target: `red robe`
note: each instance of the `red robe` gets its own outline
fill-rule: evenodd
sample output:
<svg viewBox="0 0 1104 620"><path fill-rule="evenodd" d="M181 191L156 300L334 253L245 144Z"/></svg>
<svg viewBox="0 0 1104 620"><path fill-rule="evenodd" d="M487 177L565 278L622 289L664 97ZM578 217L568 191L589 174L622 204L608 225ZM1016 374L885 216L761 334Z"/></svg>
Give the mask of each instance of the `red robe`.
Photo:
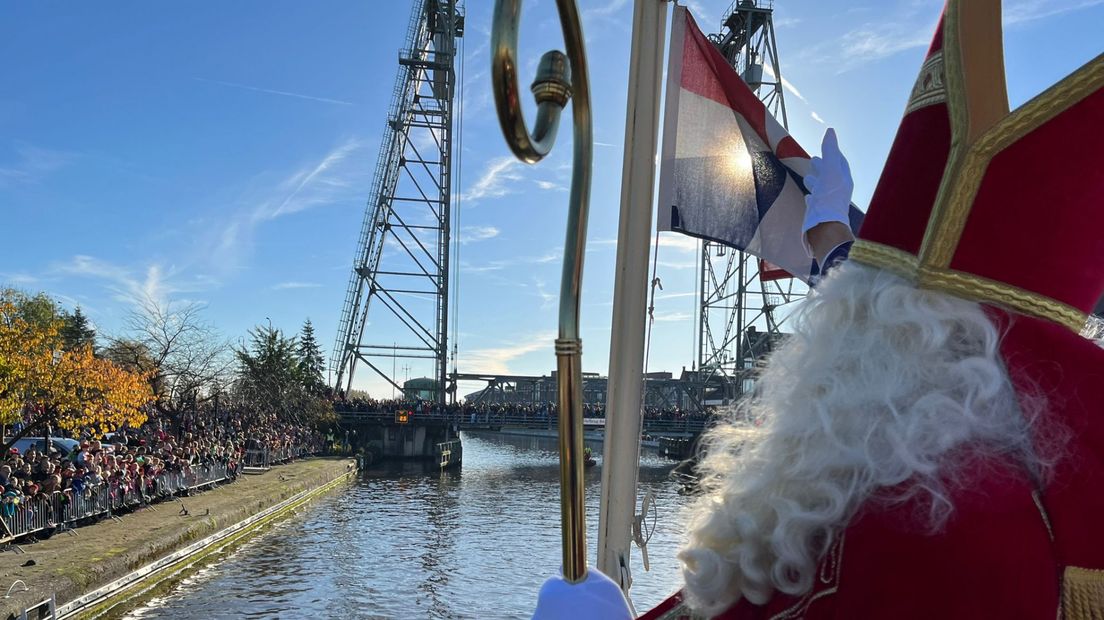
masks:
<svg viewBox="0 0 1104 620"><path fill-rule="evenodd" d="M953 493L955 512L939 533L926 533L913 505L889 506L870 500L822 561L812 591L800 597L776 595L763 607L740 602L718 617L727 620L840 620L867 618L970 620L980 618L1054 620L1065 602L1065 620L1104 619L1104 349L1052 322L992 311L995 322L1006 330L1000 351L1018 393L1047 395L1046 418L1036 424L1039 449L1044 455L1053 428L1065 428L1064 452L1049 483L1041 490L1022 468L1010 462L977 463L971 470L970 485ZM688 617L674 597L643 617L653 620Z"/></svg>

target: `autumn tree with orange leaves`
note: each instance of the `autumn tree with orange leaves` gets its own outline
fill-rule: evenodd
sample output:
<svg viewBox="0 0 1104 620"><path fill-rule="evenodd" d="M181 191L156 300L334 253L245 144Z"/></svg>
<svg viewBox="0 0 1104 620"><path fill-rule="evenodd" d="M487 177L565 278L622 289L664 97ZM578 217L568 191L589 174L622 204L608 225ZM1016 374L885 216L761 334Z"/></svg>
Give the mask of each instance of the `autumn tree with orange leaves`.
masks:
<svg viewBox="0 0 1104 620"><path fill-rule="evenodd" d="M21 437L47 430L47 426L72 431L88 428L102 434L126 425L136 427L146 420L144 408L153 398L147 376L127 371L107 360L97 357L88 343L67 349L62 332L65 322L55 304L43 295L29 297L14 290L0 291L0 424L8 425L23 421L24 428L5 445L5 449Z"/></svg>

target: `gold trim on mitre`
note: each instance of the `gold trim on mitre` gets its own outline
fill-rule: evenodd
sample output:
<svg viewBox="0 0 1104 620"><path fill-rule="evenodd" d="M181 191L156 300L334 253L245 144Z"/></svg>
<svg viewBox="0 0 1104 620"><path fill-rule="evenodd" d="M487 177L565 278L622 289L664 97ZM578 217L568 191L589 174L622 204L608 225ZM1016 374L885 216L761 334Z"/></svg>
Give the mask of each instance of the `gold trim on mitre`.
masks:
<svg viewBox="0 0 1104 620"><path fill-rule="evenodd" d="M971 155L971 148L981 135L1008 115L1003 55L1000 0L949 0L944 14L943 33L944 70L951 135L950 151L920 250L921 261L943 267L949 264L926 258L941 242L946 223L957 221L954 204L948 199L969 172L964 165Z"/></svg>
<svg viewBox="0 0 1104 620"><path fill-rule="evenodd" d="M1070 566L1065 568L1062 581L1062 617L1066 620L1104 620L1104 570L1088 569Z"/></svg>
<svg viewBox="0 0 1104 620"><path fill-rule="evenodd" d="M1082 329L1088 316L1078 309L1043 295L1005 283L964 272L924 265L914 256L901 250L882 244L860 239L853 244L848 258L868 265L888 270L915 284L919 287L941 291L978 302L991 303L1026 315L1038 317L1058 323L1078 332Z"/></svg>
<svg viewBox="0 0 1104 620"><path fill-rule="evenodd" d="M944 268L950 264L989 164L995 156L1034 130L1042 126L1089 95L1104 87L1104 54L1101 54L1069 76L1042 93L1007 116L981 136L967 151L957 174L945 193L942 187L926 232L921 252L921 263Z"/></svg>
<svg viewBox="0 0 1104 620"><path fill-rule="evenodd" d="M1079 309L1049 297L976 275L953 270L950 266L990 162L997 154L1094 92L1104 87L1104 53L1010 114L1008 110L1004 74L999 0L949 0L944 16L941 60L951 132L951 149L918 256L886 245L859 239L849 254L855 260L892 271L922 287L937 289L980 302L987 302L1064 325L1079 333L1088 317Z"/></svg>

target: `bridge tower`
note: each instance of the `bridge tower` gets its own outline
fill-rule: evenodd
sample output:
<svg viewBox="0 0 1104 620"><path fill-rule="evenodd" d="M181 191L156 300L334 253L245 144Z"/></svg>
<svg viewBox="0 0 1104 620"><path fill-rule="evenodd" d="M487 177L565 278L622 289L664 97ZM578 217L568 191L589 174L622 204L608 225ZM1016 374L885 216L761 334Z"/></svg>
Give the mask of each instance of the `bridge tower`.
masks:
<svg viewBox="0 0 1104 620"><path fill-rule="evenodd" d="M755 257L720 244L703 241L700 257L698 355L699 380L703 390L703 400L730 402L748 388L748 372L778 341L787 305L805 295L805 289L800 282L763 264ZM725 13L720 33L709 37L737 72L766 105L768 111L789 128L773 21L773 0L736 0Z"/></svg>
<svg viewBox="0 0 1104 620"><path fill-rule="evenodd" d="M365 213L330 364L337 388L349 390L357 366L362 364L401 392L400 372L404 366L435 381L435 402L444 403L446 373L449 294L449 263L453 160L454 108L457 81L455 67L458 44L464 29L463 0L415 0L404 46L398 56L398 70L370 194Z"/></svg>

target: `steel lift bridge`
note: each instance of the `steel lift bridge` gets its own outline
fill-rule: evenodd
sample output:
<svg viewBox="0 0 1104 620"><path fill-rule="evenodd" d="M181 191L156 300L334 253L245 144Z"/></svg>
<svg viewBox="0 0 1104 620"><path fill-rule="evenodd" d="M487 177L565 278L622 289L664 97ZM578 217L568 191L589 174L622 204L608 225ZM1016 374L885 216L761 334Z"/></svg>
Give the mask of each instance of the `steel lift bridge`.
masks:
<svg viewBox="0 0 1104 620"><path fill-rule="evenodd" d="M801 282L778 270L773 270L753 256L716 243L703 242L700 259L697 383L703 387L703 401L714 404L730 403L750 387L751 371L765 355L772 350L782 336L781 327L787 313L787 306L805 295L807 290ZM774 25L772 0L736 0L726 12L719 34L708 37L787 130L788 124Z"/></svg>
<svg viewBox="0 0 1104 620"><path fill-rule="evenodd" d="M350 389L356 367L362 363L401 392L402 386L398 373L402 367L436 380L436 402L444 403L446 374L449 301L449 265L454 138L454 104L457 99L456 59L464 28L463 0L415 0L404 46L399 54L397 75L370 196L366 209L330 364L337 388Z"/></svg>

